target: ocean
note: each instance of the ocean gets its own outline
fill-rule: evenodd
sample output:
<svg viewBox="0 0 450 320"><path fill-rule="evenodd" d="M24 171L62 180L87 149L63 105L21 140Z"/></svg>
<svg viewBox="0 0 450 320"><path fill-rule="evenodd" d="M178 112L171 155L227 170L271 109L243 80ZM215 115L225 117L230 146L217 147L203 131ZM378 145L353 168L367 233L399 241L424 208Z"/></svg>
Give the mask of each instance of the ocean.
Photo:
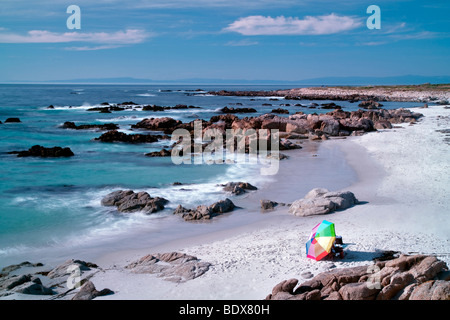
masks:
<svg viewBox="0 0 450 320"><path fill-rule="evenodd" d="M260 164L217 164L175 165L169 157L145 157L145 153L160 150L168 144L163 141L145 144L105 143L93 140L103 133L95 130L72 130L59 127L67 121L83 124L117 123L125 133L146 133L145 131L131 130L131 125L145 118L167 116L187 123L195 119L208 120L226 106L255 108L257 113L236 115L240 118L267 113L276 108L288 109L291 114L301 110L306 113L325 112L330 110L293 106L298 103L307 106L314 102L320 104L332 101L290 101L272 97L229 97L209 95L208 91L223 90L259 90L288 89L281 86L133 85L6 85L0 85L0 167L0 267L13 263L20 263L24 258L46 260L68 257L101 247L113 247L117 250L133 246L142 247L187 236L199 232L215 232L218 223L202 224L187 223L171 213L180 204L187 208L193 208L201 204L209 204L228 197L219 185L232 181L245 181L257 186L270 184L272 177L260 175ZM114 208L101 206L100 201L105 195L120 188L149 192L152 197L159 196L170 200L165 210L149 215L139 213L119 214ZM158 111L127 110L104 113L86 110L106 102L117 104L130 101L142 105L175 106L179 104L191 105L199 108ZM32 145L70 147L76 156L68 158L19 158L8 151L28 150ZM358 109L357 104L339 100L338 105L349 111ZM413 107L412 103L386 103L383 108ZM20 118L21 123L5 123L6 118ZM223 218L219 224L226 227L227 223ZM250 220L257 221L260 216L251 216ZM183 185L173 185L179 181Z"/></svg>

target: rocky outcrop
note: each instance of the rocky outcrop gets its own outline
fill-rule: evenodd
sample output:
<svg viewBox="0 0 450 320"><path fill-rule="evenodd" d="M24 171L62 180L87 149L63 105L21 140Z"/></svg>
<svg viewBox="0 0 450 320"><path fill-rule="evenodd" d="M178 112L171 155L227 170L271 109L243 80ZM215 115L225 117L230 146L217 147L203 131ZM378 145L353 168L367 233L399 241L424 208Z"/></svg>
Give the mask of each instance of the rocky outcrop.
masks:
<svg viewBox="0 0 450 320"><path fill-rule="evenodd" d="M0 290L5 290L10 292L8 293L18 293L30 295L50 295L54 294L52 289L44 286L41 281L39 277L28 274L23 275L14 275L8 276L4 278L0 278Z"/></svg>
<svg viewBox="0 0 450 320"><path fill-rule="evenodd" d="M233 194L238 195L245 193L246 193L246 190L257 190L257 187L254 186L247 182L229 182L226 184L220 186L223 186L223 190L227 192L229 192Z"/></svg>
<svg viewBox="0 0 450 320"><path fill-rule="evenodd" d="M342 192L330 192L326 189L317 188L312 190L302 199L293 202L289 209L289 213L298 216L305 216L327 214L337 210L342 210L350 207L358 203L358 202L353 193L348 191Z"/></svg>
<svg viewBox="0 0 450 320"><path fill-rule="evenodd" d="M140 192L136 193L131 190L120 190L107 194L101 201L102 206L116 206L118 211L124 213L129 213L134 212L141 211L147 214L151 214L160 211L164 209L164 205L170 202L166 199L159 197L152 198L147 192Z"/></svg>
<svg viewBox="0 0 450 320"><path fill-rule="evenodd" d="M123 132L120 132L116 130L112 130L103 134L99 137L94 139L95 140L103 142L114 142L137 143L151 143L159 141L161 139L167 139L167 136L159 135L136 134L127 134Z"/></svg>
<svg viewBox="0 0 450 320"><path fill-rule="evenodd" d="M59 147L48 148L38 145L33 145L29 150L21 151L17 151L7 152L10 154L17 154L17 157L40 157L47 158L52 157L50 158L59 157L69 157L74 156L74 154L71 150L70 148L66 147L65 148Z"/></svg>
<svg viewBox="0 0 450 320"><path fill-rule="evenodd" d="M371 265L348 268L334 269L317 275L309 280L298 285L298 280L294 278L281 282L274 287L271 294L266 297L267 300L450 300L450 281L436 280L442 272L448 270L447 265L434 256L418 255L401 255L400 257L386 261L377 261Z"/></svg>
<svg viewBox="0 0 450 320"><path fill-rule="evenodd" d="M6 276L11 272L19 269L23 267L40 267L44 265L41 263L31 263L27 261L26 261L19 264L15 264L4 267L0 272L0 278Z"/></svg>
<svg viewBox="0 0 450 320"><path fill-rule="evenodd" d="M200 205L195 209L186 209L180 204L172 214L180 215L185 221L202 220L208 220L214 217L227 212L234 210L235 206L233 202L227 198L225 200L221 200L209 206L204 205Z"/></svg>
<svg viewBox="0 0 450 320"><path fill-rule="evenodd" d="M202 275L208 271L211 264L207 262L203 262L193 256L177 252L169 252L171 253L155 254L150 254L143 257L136 261L131 263L125 267L127 269L134 273L144 273L154 274L167 280L179 283L194 279Z"/></svg>
<svg viewBox="0 0 450 320"><path fill-rule="evenodd" d="M69 275L68 268L71 266L75 266L81 271L89 271L93 268L98 268L97 264L76 259L70 259L68 260L67 260L63 263L57 266L48 272L46 275L48 278L53 279L63 277Z"/></svg>
<svg viewBox="0 0 450 320"><path fill-rule="evenodd" d="M76 125L74 124L76 123L67 121L60 127L64 129L85 130L97 129L100 130L113 130L120 129L118 125L113 123L99 124L92 124Z"/></svg>
<svg viewBox="0 0 450 320"><path fill-rule="evenodd" d="M39 299L68 299L72 296L72 300L90 300L103 295L115 293L109 289L105 289L98 291L89 279L102 269L93 263L74 259L70 259L48 271L42 271L43 263L36 263L24 262L20 264L8 266L2 269L0 280L0 297L16 294L20 294L40 296L51 296L49 297L39 297ZM26 266L31 273L32 268L39 268L41 271L36 270L32 273L13 275L9 273Z"/></svg>

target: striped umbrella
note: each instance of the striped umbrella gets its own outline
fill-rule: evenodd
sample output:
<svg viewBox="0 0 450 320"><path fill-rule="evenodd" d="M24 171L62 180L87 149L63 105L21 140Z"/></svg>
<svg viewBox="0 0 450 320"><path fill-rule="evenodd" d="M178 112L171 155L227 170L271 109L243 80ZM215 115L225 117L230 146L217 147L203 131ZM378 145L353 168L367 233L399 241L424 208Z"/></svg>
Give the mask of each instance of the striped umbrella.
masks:
<svg viewBox="0 0 450 320"><path fill-rule="evenodd" d="M329 222L325 220L313 227L309 240L306 243L306 249L307 257L318 261L320 260L330 253L331 249L336 237L335 232L335 228L334 223Z"/></svg>

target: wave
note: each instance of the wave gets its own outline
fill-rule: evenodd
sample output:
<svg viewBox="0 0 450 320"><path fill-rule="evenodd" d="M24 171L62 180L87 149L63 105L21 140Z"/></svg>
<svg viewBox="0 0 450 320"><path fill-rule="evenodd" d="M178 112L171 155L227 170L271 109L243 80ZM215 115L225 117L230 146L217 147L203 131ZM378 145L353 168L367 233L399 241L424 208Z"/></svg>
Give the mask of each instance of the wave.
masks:
<svg viewBox="0 0 450 320"><path fill-rule="evenodd" d="M96 119L96 121L101 122L113 122L132 121L140 121L149 117L138 117L134 115L130 116L121 116L113 118L101 119Z"/></svg>
<svg viewBox="0 0 450 320"><path fill-rule="evenodd" d="M156 96L155 94L145 93L141 94L137 94L136 96L145 97L152 97Z"/></svg>

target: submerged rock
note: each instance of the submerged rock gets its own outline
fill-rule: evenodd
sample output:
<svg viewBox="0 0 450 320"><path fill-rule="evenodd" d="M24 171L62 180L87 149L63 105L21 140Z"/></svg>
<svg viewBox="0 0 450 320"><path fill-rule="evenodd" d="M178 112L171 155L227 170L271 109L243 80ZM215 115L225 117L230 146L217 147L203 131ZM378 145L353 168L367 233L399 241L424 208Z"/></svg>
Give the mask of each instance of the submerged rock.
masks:
<svg viewBox="0 0 450 320"><path fill-rule="evenodd" d="M165 139L169 137L165 136L159 135L135 134L127 134L123 132L120 132L116 130L112 130L103 134L99 137L94 139L95 140L103 142L115 142L138 143L151 143L159 141L159 139Z"/></svg>
<svg viewBox="0 0 450 320"><path fill-rule="evenodd" d="M60 127L65 129L84 130L94 129L105 130L113 130L120 129L118 125L113 123L99 124L92 124L76 125L74 124L76 123L67 121Z"/></svg>
<svg viewBox="0 0 450 320"><path fill-rule="evenodd" d="M317 188L312 190L302 199L293 202L289 209L289 213L299 216L305 216L327 214L337 210L342 210L350 207L358 203L358 202L353 193L348 191L342 192L330 192L326 189Z"/></svg>
<svg viewBox="0 0 450 320"><path fill-rule="evenodd" d="M69 157L74 156L74 154L71 150L70 148L66 147L65 148L59 147L48 148L38 145L33 145L29 150L21 151L17 151L7 152L10 154L17 154L17 157L45 157L43 158L50 157Z"/></svg>
<svg viewBox="0 0 450 320"><path fill-rule="evenodd" d="M144 154L146 155L144 156L153 157L170 157L171 155L171 151L163 148L159 151L152 152Z"/></svg>
<svg viewBox="0 0 450 320"><path fill-rule="evenodd" d="M220 110L220 111L224 113L253 113L257 112L257 110L253 108L236 108L232 107L232 108L225 107Z"/></svg>
<svg viewBox="0 0 450 320"><path fill-rule="evenodd" d="M18 118L7 118L5 121L5 123L19 123L22 121Z"/></svg>

